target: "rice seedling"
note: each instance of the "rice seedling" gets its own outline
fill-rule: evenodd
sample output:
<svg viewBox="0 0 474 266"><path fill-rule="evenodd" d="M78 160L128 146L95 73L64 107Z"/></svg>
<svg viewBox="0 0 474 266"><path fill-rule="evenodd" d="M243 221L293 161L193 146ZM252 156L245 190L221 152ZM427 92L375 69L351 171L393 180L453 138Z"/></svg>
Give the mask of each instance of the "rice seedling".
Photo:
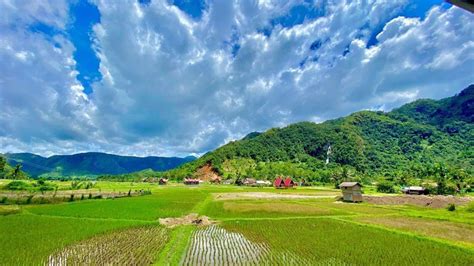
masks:
<svg viewBox="0 0 474 266"><path fill-rule="evenodd" d="M269 253L269 248L266 244L255 243L248 240L242 234L238 233L229 232L222 228L215 225L212 225L205 228L196 230L192 236L191 243L186 253L183 263L185 265L210 265L249 264L258 264L265 255Z"/></svg>
<svg viewBox="0 0 474 266"><path fill-rule="evenodd" d="M149 265L154 262L157 254L165 244L168 238L168 233L166 229L160 226L154 225L148 225L135 228L120 230L107 234L94 237L66 247L49 256L47 262L48 265Z"/></svg>
<svg viewBox="0 0 474 266"><path fill-rule="evenodd" d="M297 219L245 221L228 221L222 224L224 228L232 232L241 234L251 241L261 243L267 243L267 247L271 251L264 264L308 264L312 265L323 264L390 265L410 264L423 265L474 265L474 252L470 249L453 246L425 239L361 225L344 222L330 218L309 218L307 219ZM285 261L281 254L290 254L296 258L304 258L304 261L292 262Z"/></svg>

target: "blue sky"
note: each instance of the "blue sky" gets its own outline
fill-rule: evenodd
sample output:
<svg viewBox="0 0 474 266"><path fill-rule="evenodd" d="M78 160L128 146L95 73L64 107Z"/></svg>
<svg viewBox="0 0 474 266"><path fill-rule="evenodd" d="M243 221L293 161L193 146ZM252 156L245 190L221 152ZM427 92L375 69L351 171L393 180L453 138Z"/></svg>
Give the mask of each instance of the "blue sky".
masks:
<svg viewBox="0 0 474 266"><path fill-rule="evenodd" d="M386 111L419 98L440 98L453 95L473 82L468 73L474 66L474 39L472 14L442 1L345 1L313 0L280 1L274 0L212 1L170 0L84 1L41 0L30 3L14 2L1 2L0 35L0 99L1 107L0 152L35 152L43 155L96 151L135 155L184 156L190 154L198 155L241 137L252 131L260 131L300 121L320 122L365 109Z"/></svg>

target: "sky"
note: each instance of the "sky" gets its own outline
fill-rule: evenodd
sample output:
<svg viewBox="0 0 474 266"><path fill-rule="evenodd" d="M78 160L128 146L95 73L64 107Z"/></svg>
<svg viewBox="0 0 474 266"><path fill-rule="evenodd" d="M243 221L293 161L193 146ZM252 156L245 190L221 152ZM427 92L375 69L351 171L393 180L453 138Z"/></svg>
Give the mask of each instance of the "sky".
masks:
<svg viewBox="0 0 474 266"><path fill-rule="evenodd" d="M251 0L174 0L96 0L89 1L37 0L0 0L0 132L0 152L33 152L44 156L92 151L141 156L177 156L200 155L254 131L263 131L301 121L321 122L362 110L379 110L386 111L420 98L438 99L454 95L474 81L474 14L441 1L375 0L356 1L326 0L303 1Z"/></svg>

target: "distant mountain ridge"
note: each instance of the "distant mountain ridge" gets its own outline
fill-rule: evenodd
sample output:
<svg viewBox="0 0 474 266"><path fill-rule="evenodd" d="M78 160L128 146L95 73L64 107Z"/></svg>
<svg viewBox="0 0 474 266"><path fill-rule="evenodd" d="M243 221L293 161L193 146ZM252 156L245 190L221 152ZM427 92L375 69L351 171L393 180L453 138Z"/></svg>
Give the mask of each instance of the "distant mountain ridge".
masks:
<svg viewBox="0 0 474 266"><path fill-rule="evenodd" d="M82 176L86 175L123 174L149 169L156 171L163 171L175 168L184 163L192 161L197 157L189 156L184 158L176 157L159 157L153 156L145 157L125 156L96 152L88 152L69 155L55 155L48 157L44 157L30 153L8 153L4 155L10 165L22 164L22 170L34 177L41 176Z"/></svg>

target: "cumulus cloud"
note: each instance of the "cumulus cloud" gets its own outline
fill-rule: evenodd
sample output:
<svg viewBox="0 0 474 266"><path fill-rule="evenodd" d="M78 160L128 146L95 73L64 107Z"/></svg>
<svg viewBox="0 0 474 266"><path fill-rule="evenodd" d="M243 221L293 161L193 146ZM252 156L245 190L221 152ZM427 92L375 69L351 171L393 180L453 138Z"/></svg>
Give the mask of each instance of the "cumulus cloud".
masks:
<svg viewBox="0 0 474 266"><path fill-rule="evenodd" d="M23 30L13 30L11 26L3 26L2 32L11 32L0 37L2 44L0 69L4 74L0 78L2 113L9 113L0 121L7 126L0 130L0 141L6 151L6 143L15 143L15 148L31 142L33 151L68 152L75 150L94 150L141 155L177 155L200 154L255 130L262 130L304 120L319 122L363 109L389 109L420 97L439 98L452 95L472 82L469 71L474 69L474 37L472 15L455 7L434 7L422 18L409 18L397 15L406 5L407 1L316 1L312 3L322 14L297 25L284 26L274 22L294 8L309 3L297 1L209 1L200 19L192 17L167 1L155 1L144 5L134 2L96 1L101 17L100 24L94 25L94 48L100 61L101 80L93 83L93 93L86 96L76 78L71 54L74 48L63 35L54 37L60 48L36 34ZM42 15L29 15L21 21L39 20L59 28L64 27L66 17L55 11L48 15L56 19L47 19ZM369 37L379 28L383 29L376 36L377 43L368 47ZM24 113L19 120L12 117L21 109ZM14 40L29 39L29 44L19 44ZM32 100L34 92L42 96ZM39 130L32 133L32 125Z"/></svg>

